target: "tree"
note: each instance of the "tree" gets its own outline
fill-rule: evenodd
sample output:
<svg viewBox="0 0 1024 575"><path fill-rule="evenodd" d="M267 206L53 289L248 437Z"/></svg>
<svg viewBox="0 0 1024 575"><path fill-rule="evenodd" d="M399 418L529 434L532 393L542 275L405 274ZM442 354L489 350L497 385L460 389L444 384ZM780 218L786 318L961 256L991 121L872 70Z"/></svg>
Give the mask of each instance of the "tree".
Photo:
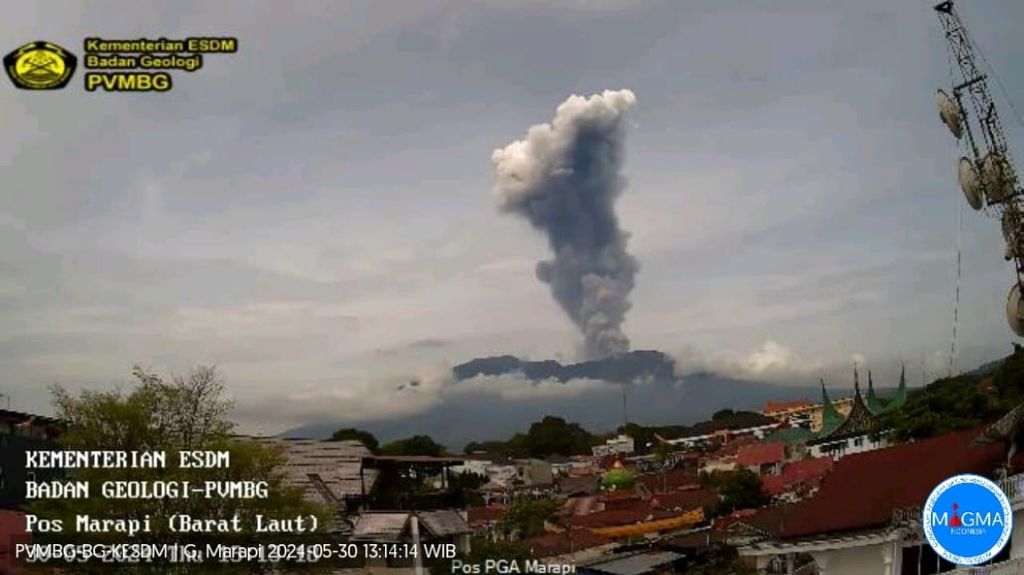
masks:
<svg viewBox="0 0 1024 575"><path fill-rule="evenodd" d="M712 421L718 421L727 420L731 418L736 415L735 411L731 409L723 409L716 412L712 415Z"/></svg>
<svg viewBox="0 0 1024 575"><path fill-rule="evenodd" d="M384 445L380 450L384 455L403 456L440 456L446 452L444 446L436 442L430 437L426 435L415 435L411 437L390 442Z"/></svg>
<svg viewBox="0 0 1024 575"><path fill-rule="evenodd" d="M498 524L498 531L511 539L524 539L542 535L546 532L544 527L545 523L553 518L558 510L558 504L555 500L543 498L535 499L525 498L514 501L508 508Z"/></svg>
<svg viewBox="0 0 1024 575"><path fill-rule="evenodd" d="M378 454L380 449L379 443L377 439L372 433L354 428L344 428L338 430L332 435L331 440L334 441L355 440L361 442L372 454Z"/></svg>
<svg viewBox="0 0 1024 575"><path fill-rule="evenodd" d="M125 533L77 533L75 518L81 514L97 519L126 520L151 519L151 531L137 534L135 541L203 544L203 534L184 534L171 531L167 520L173 515L185 514L198 519L241 519L242 533L219 533L206 538L212 544L252 544L268 538L253 531L256 514L271 518L316 517L321 528L330 517L330 510L303 500L302 491L285 485L279 472L283 454L257 443L232 439L232 425L225 417L231 405L225 398L224 382L213 367L196 367L185 375L168 380L136 367L133 373L138 385L130 391L85 391L76 395L59 386L53 388L53 399L57 414L68 426L60 442L69 450L103 450L166 453L166 467L157 469L137 468L78 468L69 470L68 479L88 483L89 497L33 500L27 511L37 517L62 521L64 529L62 533L37 534L41 541L88 543L125 542ZM186 480L193 488L211 482L245 481L266 482L266 498L203 496L196 495L142 498L106 498L100 488L106 482L129 481L155 485L155 479L180 488ZM92 564L76 565L75 573L257 573L266 565L248 564L195 563L167 564L159 562L130 565ZM187 450L205 450L228 453L229 466L213 469L180 468L178 453ZM281 534L268 539L280 543Z"/></svg>
<svg viewBox="0 0 1024 575"><path fill-rule="evenodd" d="M705 472L701 473L699 479L702 486L713 490L718 493L719 500L712 511L713 516L727 514L739 509L747 509L760 507L766 505L769 499L762 491L761 478L745 467L730 471L719 470L709 473Z"/></svg>
<svg viewBox="0 0 1024 575"><path fill-rule="evenodd" d="M892 440L900 441L921 439L959 430L974 428L997 419L1012 407L1012 402L1004 401L998 395L985 390L976 376L963 375L958 377L940 379L930 384L925 388L911 391L903 407L881 414L878 429L890 431Z"/></svg>
<svg viewBox="0 0 1024 575"><path fill-rule="evenodd" d="M542 420L531 425L526 435L525 442L527 450L531 457L544 458L554 454L566 456L582 454L589 454L593 445L597 444L597 438L588 432L576 423L570 423L561 417L546 416Z"/></svg>

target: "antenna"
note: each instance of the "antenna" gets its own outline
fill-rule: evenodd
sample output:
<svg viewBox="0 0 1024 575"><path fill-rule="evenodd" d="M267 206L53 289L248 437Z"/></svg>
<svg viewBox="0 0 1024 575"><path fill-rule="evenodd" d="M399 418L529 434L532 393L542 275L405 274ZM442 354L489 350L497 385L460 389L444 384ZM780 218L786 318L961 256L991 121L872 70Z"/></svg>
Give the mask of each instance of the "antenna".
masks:
<svg viewBox="0 0 1024 575"><path fill-rule="evenodd" d="M625 427L628 426L627 396L626 390L626 386L624 383L622 386L622 403L623 419L624 433L625 431Z"/></svg>
<svg viewBox="0 0 1024 575"><path fill-rule="evenodd" d="M1008 144L986 76L981 69L978 49L968 33L951 0L945 0L934 7L944 31L951 59L952 98L943 90L937 91L936 100L940 118L958 141L965 136L972 157L960 158L957 172L959 183L968 204L975 209L981 209L983 199L988 214L1001 220L1002 230L1007 245L1004 256L1008 260L1013 260L1016 268L1016 281L1009 293L1007 303L1008 324L1016 335L1024 337L1024 311L1020 297L1024 276L1024 199ZM951 351L950 370L954 368L955 337Z"/></svg>

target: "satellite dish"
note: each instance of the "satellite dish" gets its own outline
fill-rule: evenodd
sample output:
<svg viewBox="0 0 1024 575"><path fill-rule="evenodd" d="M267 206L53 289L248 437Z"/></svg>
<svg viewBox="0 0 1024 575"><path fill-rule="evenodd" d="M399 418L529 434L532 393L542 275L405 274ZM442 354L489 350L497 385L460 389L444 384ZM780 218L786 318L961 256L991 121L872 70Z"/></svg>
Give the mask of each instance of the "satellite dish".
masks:
<svg viewBox="0 0 1024 575"><path fill-rule="evenodd" d="M963 119L958 105L941 89L936 92L936 102L939 112L939 116L941 120L949 129L956 138L960 139L963 134Z"/></svg>
<svg viewBox="0 0 1024 575"><path fill-rule="evenodd" d="M1010 326L1014 333L1020 336L1024 337L1024 309L1021 304L1021 295L1019 285L1015 284L1010 291L1007 300L1007 319Z"/></svg>
<svg viewBox="0 0 1024 575"><path fill-rule="evenodd" d="M1010 168L1003 156L997 152L991 152L982 159L980 174L982 183L989 203L996 203L1007 199L1013 192L1013 184Z"/></svg>
<svg viewBox="0 0 1024 575"><path fill-rule="evenodd" d="M983 190L980 175L973 162L965 157L961 157L958 167L958 177L959 183L967 202L973 209L978 210L982 208L983 204Z"/></svg>

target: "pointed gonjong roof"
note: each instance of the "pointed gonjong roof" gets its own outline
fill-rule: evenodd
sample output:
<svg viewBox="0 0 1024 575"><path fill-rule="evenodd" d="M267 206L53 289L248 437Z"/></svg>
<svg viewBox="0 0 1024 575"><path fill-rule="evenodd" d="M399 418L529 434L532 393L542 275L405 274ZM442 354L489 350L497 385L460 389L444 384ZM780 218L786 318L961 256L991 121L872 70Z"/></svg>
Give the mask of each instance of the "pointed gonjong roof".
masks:
<svg viewBox="0 0 1024 575"><path fill-rule="evenodd" d="M859 385L859 375L855 366L854 374L855 392L850 412L837 426L823 426L818 435L818 440L831 439L837 439L869 433L875 429L876 420L875 416L868 407L861 393Z"/></svg>
<svg viewBox="0 0 1024 575"><path fill-rule="evenodd" d="M875 393L871 377L871 373L869 370L869 389L866 403L868 408L873 414L878 415L901 408L905 404L907 395L905 372L905 365L901 369L900 382L898 388L891 396L886 399L879 396Z"/></svg>
<svg viewBox="0 0 1024 575"><path fill-rule="evenodd" d="M872 373L869 369L868 374L868 391L866 399L866 404L869 410L870 411L875 414L879 414L885 410L887 406L878 396L875 391L873 384L873 378Z"/></svg>
<svg viewBox="0 0 1024 575"><path fill-rule="evenodd" d="M822 398L822 424L819 432L819 436L826 435L843 423L844 418L839 412L832 402L827 392L823 379L821 380Z"/></svg>

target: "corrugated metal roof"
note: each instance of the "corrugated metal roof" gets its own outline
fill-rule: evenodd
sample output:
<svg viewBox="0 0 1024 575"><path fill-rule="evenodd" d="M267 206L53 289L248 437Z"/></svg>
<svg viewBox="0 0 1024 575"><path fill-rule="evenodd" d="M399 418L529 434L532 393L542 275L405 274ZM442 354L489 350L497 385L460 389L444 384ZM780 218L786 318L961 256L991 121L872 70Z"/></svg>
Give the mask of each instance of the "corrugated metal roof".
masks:
<svg viewBox="0 0 1024 575"><path fill-rule="evenodd" d="M360 496L364 487L359 474L363 458L370 455L370 451L360 442L355 440L329 441L306 439L286 439L270 437L251 438L268 446L281 448L285 457L283 473L286 484L298 487L304 490L306 498L313 501L332 503L319 487L326 487L332 497L337 500ZM378 470L366 469L364 473L365 487L367 494L371 491L377 479Z"/></svg>
<svg viewBox="0 0 1024 575"><path fill-rule="evenodd" d="M587 569L612 575L642 575L650 572L656 568L684 558L682 554L666 551L644 553L616 559L586 566Z"/></svg>
<svg viewBox="0 0 1024 575"><path fill-rule="evenodd" d="M447 537L449 536L470 533L472 529L462 515L456 511L452 510L436 510L416 513L421 523L434 537Z"/></svg>
<svg viewBox="0 0 1024 575"><path fill-rule="evenodd" d="M352 540L394 541L399 539L405 530L410 515L406 512L398 512L396 513L365 513L360 515L355 522L352 535Z"/></svg>

